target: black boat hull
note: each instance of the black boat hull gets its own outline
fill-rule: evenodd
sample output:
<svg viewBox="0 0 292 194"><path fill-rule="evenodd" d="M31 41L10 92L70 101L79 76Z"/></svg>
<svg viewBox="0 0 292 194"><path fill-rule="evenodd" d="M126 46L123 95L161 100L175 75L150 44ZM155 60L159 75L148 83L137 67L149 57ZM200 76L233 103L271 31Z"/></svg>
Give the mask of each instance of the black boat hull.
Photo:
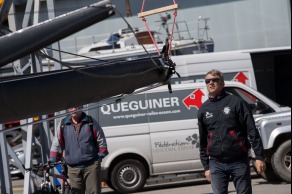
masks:
<svg viewBox="0 0 292 194"><path fill-rule="evenodd" d="M111 97L122 94L128 94L133 92L137 89L153 84L162 82L166 82L169 76L168 68L157 58L154 61L162 67L160 68L154 65L150 59L146 59L128 62L124 62L105 65L99 65L92 67L88 67L58 71L27 75L0 79L0 123L23 119L47 114L66 109L71 107L99 101Z"/></svg>

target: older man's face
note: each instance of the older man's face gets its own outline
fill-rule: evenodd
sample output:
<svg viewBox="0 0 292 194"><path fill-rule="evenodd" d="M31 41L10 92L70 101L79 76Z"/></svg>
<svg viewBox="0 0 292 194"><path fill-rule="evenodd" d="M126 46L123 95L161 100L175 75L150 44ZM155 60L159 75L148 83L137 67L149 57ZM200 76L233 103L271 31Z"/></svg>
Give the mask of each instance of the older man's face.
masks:
<svg viewBox="0 0 292 194"><path fill-rule="evenodd" d="M211 94L209 95L215 97L219 94L220 94L224 87L225 86L224 81L223 81L218 77L220 76L214 76L210 74L208 74L205 78L205 80L209 94Z"/></svg>
<svg viewBox="0 0 292 194"><path fill-rule="evenodd" d="M68 112L71 113L72 118L73 118L78 121L80 118L82 114L82 111L78 112L76 112L74 111L82 110L82 106L77 106L79 107L73 107L68 109Z"/></svg>

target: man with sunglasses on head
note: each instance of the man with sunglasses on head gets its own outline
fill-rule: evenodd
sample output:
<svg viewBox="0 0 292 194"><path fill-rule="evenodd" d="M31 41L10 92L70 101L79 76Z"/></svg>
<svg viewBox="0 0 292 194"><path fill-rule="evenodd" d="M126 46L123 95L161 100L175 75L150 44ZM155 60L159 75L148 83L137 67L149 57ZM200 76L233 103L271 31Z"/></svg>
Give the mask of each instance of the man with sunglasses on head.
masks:
<svg viewBox="0 0 292 194"><path fill-rule="evenodd" d="M100 175L102 159L108 155L106 138L102 129L96 120L82 112L83 107L81 106L68 109L69 115L61 121L61 124L53 141L50 154L50 162L60 161L63 155L65 161L68 165L68 174L72 190L72 194L85 194L85 192L89 194L101 194L101 179Z"/></svg>
<svg viewBox="0 0 292 194"><path fill-rule="evenodd" d="M198 113L198 117L200 137L200 157L205 170L205 175L208 181L211 182L214 194L228 194L228 186L230 178L232 179L238 194L252 194L250 167L248 153L250 148L252 147L256 155L256 168L259 173L263 173L266 168L263 145L252 114L247 104L239 97L229 94L224 90L225 84L223 74L218 70L212 70L206 74L205 81L209 95L209 99L203 104Z"/></svg>

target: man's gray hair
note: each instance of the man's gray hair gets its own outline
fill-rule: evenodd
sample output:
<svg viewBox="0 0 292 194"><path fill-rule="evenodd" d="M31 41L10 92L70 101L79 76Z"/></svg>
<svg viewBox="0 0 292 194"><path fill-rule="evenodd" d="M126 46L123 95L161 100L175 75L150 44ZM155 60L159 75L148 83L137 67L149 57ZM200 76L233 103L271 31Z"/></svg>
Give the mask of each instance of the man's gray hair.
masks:
<svg viewBox="0 0 292 194"><path fill-rule="evenodd" d="M206 74L205 78L207 75L217 76L222 80L220 81L224 81L224 76L222 72L216 69L214 69L210 71Z"/></svg>

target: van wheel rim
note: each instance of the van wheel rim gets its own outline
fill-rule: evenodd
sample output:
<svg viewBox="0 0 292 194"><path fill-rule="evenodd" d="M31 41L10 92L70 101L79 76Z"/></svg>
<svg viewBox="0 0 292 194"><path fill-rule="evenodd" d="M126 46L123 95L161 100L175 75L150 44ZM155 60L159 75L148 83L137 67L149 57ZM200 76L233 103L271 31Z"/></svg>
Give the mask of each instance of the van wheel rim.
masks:
<svg viewBox="0 0 292 194"><path fill-rule="evenodd" d="M129 188L129 187L132 188L137 186L140 182L141 177L141 173L136 167L132 166L127 166L122 168L119 174L119 179L121 184L126 187Z"/></svg>

